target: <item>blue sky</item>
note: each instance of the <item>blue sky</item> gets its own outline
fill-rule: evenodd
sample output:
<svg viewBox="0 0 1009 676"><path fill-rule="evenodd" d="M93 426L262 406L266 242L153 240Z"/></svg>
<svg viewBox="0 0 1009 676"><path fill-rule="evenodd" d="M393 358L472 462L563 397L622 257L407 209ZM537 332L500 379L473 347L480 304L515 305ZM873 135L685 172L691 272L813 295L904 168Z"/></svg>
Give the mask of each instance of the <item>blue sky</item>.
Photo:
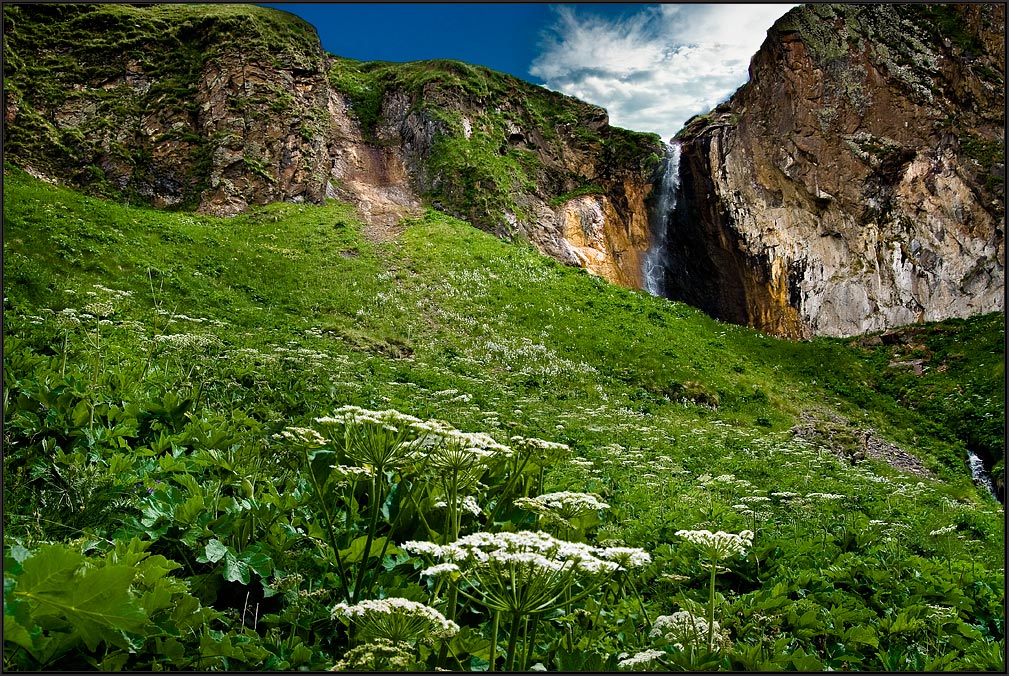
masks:
<svg viewBox="0 0 1009 676"><path fill-rule="evenodd" d="M325 51L358 60L409 61L437 58L456 59L502 71L607 108L612 124L671 137L690 116L708 111L746 81L749 58L757 50L772 22L794 5L665 4L431 3L274 3L265 4L300 16L317 28Z"/></svg>

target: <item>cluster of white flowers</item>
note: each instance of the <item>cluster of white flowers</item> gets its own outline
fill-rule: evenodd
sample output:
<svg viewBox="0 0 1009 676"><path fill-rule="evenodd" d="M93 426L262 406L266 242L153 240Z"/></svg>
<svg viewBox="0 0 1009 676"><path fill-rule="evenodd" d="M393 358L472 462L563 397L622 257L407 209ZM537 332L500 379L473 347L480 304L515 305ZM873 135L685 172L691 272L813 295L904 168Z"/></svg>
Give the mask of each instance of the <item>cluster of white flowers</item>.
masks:
<svg viewBox="0 0 1009 676"><path fill-rule="evenodd" d="M205 318L196 318L183 314L169 314L170 320L185 321L201 324L199 323L208 323L209 325L220 326L226 326L227 323L216 320Z"/></svg>
<svg viewBox="0 0 1009 676"><path fill-rule="evenodd" d="M958 618L958 611L954 608L939 605L927 604L927 607L931 610L930 614L934 617L941 619L952 620Z"/></svg>
<svg viewBox="0 0 1009 676"><path fill-rule="evenodd" d="M590 545L559 540L544 532L519 531L497 533L481 532L468 535L446 545L439 545L429 542L408 542L401 545L402 549L415 554L421 554L455 566L435 566L424 571L431 575L448 574L456 571L469 582L473 599L491 609L519 613L542 612L558 606L562 593L578 580L583 584L600 585L620 568L619 564L602 557L599 549Z"/></svg>
<svg viewBox="0 0 1009 676"><path fill-rule="evenodd" d="M617 666L621 669L634 669L648 664L665 655L665 651L650 649L635 654L629 657L625 657L626 653L621 653Z"/></svg>
<svg viewBox="0 0 1009 676"><path fill-rule="evenodd" d="M364 600L352 606L342 602L332 607L331 617L355 621L362 635L370 637L383 638L394 641L405 641L432 638L449 638L459 632L459 625L445 617L437 610L429 606L403 598L392 597L378 600Z"/></svg>
<svg viewBox="0 0 1009 676"><path fill-rule="evenodd" d="M81 322L77 310L69 307L60 311L56 316L56 321L59 326L66 327L77 325Z"/></svg>
<svg viewBox="0 0 1009 676"><path fill-rule="evenodd" d="M532 537L528 530L518 533L497 533L479 532L464 537L447 545L438 545L424 541L409 541L400 546L410 553L424 554L458 564L478 564L490 561L489 552L498 551L510 552L533 551L546 551L543 541ZM548 538L548 534L542 533Z"/></svg>
<svg viewBox="0 0 1009 676"><path fill-rule="evenodd" d="M626 569L643 567L651 563L651 558L650 554L642 549L638 548L614 546L598 549L598 555L602 558L616 562L622 568Z"/></svg>
<svg viewBox="0 0 1009 676"><path fill-rule="evenodd" d="M486 466L490 461L500 458L509 458L512 454L511 448L501 444L485 433L472 433L462 432L440 421L430 420L411 425L411 429L420 436L412 443L417 450L427 450L432 467L450 470L459 470L474 466Z"/></svg>
<svg viewBox="0 0 1009 676"><path fill-rule="evenodd" d="M83 306L85 313L98 317L108 317L115 313L115 304L110 300L96 300Z"/></svg>
<svg viewBox="0 0 1009 676"><path fill-rule="evenodd" d="M312 365L319 365L329 360L329 355L325 353L312 350L305 348L299 348L280 346L276 346L273 351L278 355L280 360L292 363Z"/></svg>
<svg viewBox="0 0 1009 676"><path fill-rule="evenodd" d="M704 529L702 530L680 530L676 532L677 536L682 537L702 548L709 557L714 560L721 560L745 553L752 544L754 535L752 531L745 530L738 534L729 533L722 531L714 532Z"/></svg>
<svg viewBox="0 0 1009 676"><path fill-rule="evenodd" d="M955 532L957 528L955 524L950 524L950 525L934 530L930 532L930 536L939 536Z"/></svg>
<svg viewBox="0 0 1009 676"><path fill-rule="evenodd" d="M809 498L827 500L840 500L845 498L846 496L838 494L830 493L810 493L805 496Z"/></svg>
<svg viewBox="0 0 1009 676"><path fill-rule="evenodd" d="M746 503L770 502L771 498L764 496L745 496L739 499L741 503Z"/></svg>
<svg viewBox="0 0 1009 676"><path fill-rule="evenodd" d="M337 661L328 671L380 670L384 669L400 671L408 669L415 661L414 652L410 645L403 642L391 641L383 638L377 638L369 642L357 646L347 651L341 660Z"/></svg>
<svg viewBox="0 0 1009 676"><path fill-rule="evenodd" d="M311 428L297 427L287 427L279 433L272 435L274 439L282 441L289 441L301 444L313 446L320 446L325 445L326 439L320 435L317 431Z"/></svg>
<svg viewBox="0 0 1009 676"><path fill-rule="evenodd" d="M425 453L431 468L445 473L472 474L478 475L481 471L490 465L496 456L493 452L477 447L470 447L458 445L445 445L439 444L431 446L419 439L410 443L410 448L418 454Z"/></svg>
<svg viewBox="0 0 1009 676"><path fill-rule="evenodd" d="M592 374L597 372L594 367L584 362L575 362L565 358L541 343L536 343L529 338L521 337L518 342L501 342L494 340L486 340L481 347L491 359L497 360L508 368L522 374L551 377L563 374L577 373Z"/></svg>
<svg viewBox="0 0 1009 676"><path fill-rule="evenodd" d="M602 501L599 495L592 493L581 493L564 491L540 495L534 498L523 497L514 500L513 504L518 507L541 514L550 514L565 520L570 519L596 511L607 509L611 506Z"/></svg>
<svg viewBox="0 0 1009 676"><path fill-rule="evenodd" d="M408 426L420 423L420 419L393 409L374 411L351 405L347 405L336 410L333 415L315 418L316 422L322 424L357 425L370 424L398 431L400 426Z"/></svg>
<svg viewBox="0 0 1009 676"><path fill-rule="evenodd" d="M420 577L430 577L449 576L460 571L459 567L456 563L445 562L430 567L420 572Z"/></svg>
<svg viewBox="0 0 1009 676"><path fill-rule="evenodd" d="M405 542L401 547L408 552L425 555L463 566L496 563L517 563L552 572L571 567L586 573L610 573L622 568L632 568L644 566L651 562L651 556L642 549L625 547L599 547L557 539L541 530L497 533L480 532L468 535L446 546L424 541ZM435 567L438 573L443 572L441 568Z"/></svg>
<svg viewBox="0 0 1009 676"><path fill-rule="evenodd" d="M657 617L650 633L650 638L661 638L680 650L686 646L706 644L710 630L714 647L726 647L729 643L728 632L721 629L719 624L716 620L710 626L707 619L685 610L681 610L669 615Z"/></svg>
<svg viewBox="0 0 1009 676"><path fill-rule="evenodd" d="M474 496L466 495L457 499L457 507L469 512L476 516L482 515L482 511ZM444 508L448 506L448 502L444 500L439 500L432 505L435 509Z"/></svg>
<svg viewBox="0 0 1009 676"><path fill-rule="evenodd" d="M542 451L558 453L570 453L570 447L566 444L556 442L552 442L537 438L514 436L510 439L513 444Z"/></svg>
<svg viewBox="0 0 1009 676"><path fill-rule="evenodd" d="M93 287L98 290L117 298L125 298L130 297L133 295L132 291L126 290L119 290L106 287L100 284L94 284ZM87 292L88 295L93 295L95 292Z"/></svg>
<svg viewBox="0 0 1009 676"><path fill-rule="evenodd" d="M218 346L222 345L221 341L215 336L210 334L197 334L182 333L178 334L167 334L155 336L155 341L170 348L178 350L183 350L187 349L200 350L213 346Z"/></svg>
<svg viewBox="0 0 1009 676"><path fill-rule="evenodd" d="M374 474L373 468L365 466L331 465L331 469L333 470L333 474L344 480L353 481L363 480L372 478Z"/></svg>
<svg viewBox="0 0 1009 676"><path fill-rule="evenodd" d="M547 441L542 439L513 436L510 440L512 447L524 456L534 460L539 466L547 466L553 463L570 457L571 449L567 444Z"/></svg>

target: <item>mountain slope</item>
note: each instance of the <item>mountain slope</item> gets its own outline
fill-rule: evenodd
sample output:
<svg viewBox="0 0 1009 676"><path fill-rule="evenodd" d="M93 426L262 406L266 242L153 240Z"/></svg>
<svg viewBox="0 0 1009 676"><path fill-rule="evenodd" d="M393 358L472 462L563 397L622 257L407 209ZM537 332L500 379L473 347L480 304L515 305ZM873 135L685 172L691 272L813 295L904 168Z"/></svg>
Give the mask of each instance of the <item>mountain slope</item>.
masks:
<svg viewBox="0 0 1009 676"><path fill-rule="evenodd" d="M584 266L624 286L640 286L640 256L648 246L647 199L662 149L657 137L609 127L605 110L486 69L448 60L405 64L361 63L324 54L312 27L284 12L256 7L208 5L29 5L5 7L6 34L5 113L9 134L7 159L37 175L53 176L98 194L121 195L160 207L196 208L205 214L232 215L275 200L320 203L328 196L352 200L370 224L384 229L431 203L495 234L526 239L563 263Z"/></svg>
<svg viewBox="0 0 1009 676"><path fill-rule="evenodd" d="M36 175L54 177L98 194L123 196L136 202L230 216L276 200L318 204L334 196L354 203L378 240L393 234L399 221L432 206L500 236L528 241L543 253L629 288L644 288L642 268L662 214L653 214L664 149L657 137L610 127L604 110L481 67L445 60L409 64L363 63L324 54L312 27L284 12L255 7L208 5L26 5L5 7L7 159ZM682 131L681 195L665 246L666 292L719 318L784 336L851 335L924 321L1002 310L1004 306L1004 95L1004 10L996 5L814 5L795 9L776 23L751 65L751 80L726 102Z"/></svg>
<svg viewBox="0 0 1009 676"><path fill-rule="evenodd" d="M662 648L663 659L693 669L707 659L731 669L838 668L858 662L866 668L997 668L1004 560L1002 507L971 483L964 461L967 447L1005 442L961 436L974 430L997 438L1004 413L1004 315L929 326L919 335L886 334L858 345L823 338L797 344L712 320L693 308L611 285L431 210L391 237L376 244L350 204L273 204L230 219L129 207L53 187L10 168L4 177L5 585L12 590L6 660L16 668L83 668L109 658L138 669L167 664L182 668L330 668L351 646L329 616L341 588L306 477L314 456L284 437L349 404L433 418L516 445L516 435L569 444L577 458L558 459L525 490L595 492L611 507L578 527L590 543L614 540L650 551L655 563L635 574L642 601L623 597L587 628L554 616L542 618L539 638L552 646L577 645L534 654L551 669L615 669L617 653L646 649L649 617L708 603L707 570L676 534L681 528L757 532L752 552L728 562L718 581L717 618L733 645L711 658ZM146 595L152 626L129 629L133 648L119 658L113 643L90 648L59 624L43 624L32 639L32 601L18 594L59 551L39 543L50 539L92 558L126 556L133 537L153 554L177 563L193 625L180 636ZM393 548L382 559L384 593L434 603L417 572L422 561ZM468 633L451 643L465 670L487 663L490 620L481 614L460 613ZM467 515L463 531L534 526L511 507L503 518ZM928 603L954 612L938 643L930 623L892 624L930 616ZM397 545L425 532L379 522ZM340 545L348 558L361 531L350 530ZM979 422L965 431L956 423L969 409ZM899 363L918 358L922 377ZM931 396L950 404L918 409ZM242 615L258 620L258 630L241 625ZM148 594L139 579L129 595Z"/></svg>

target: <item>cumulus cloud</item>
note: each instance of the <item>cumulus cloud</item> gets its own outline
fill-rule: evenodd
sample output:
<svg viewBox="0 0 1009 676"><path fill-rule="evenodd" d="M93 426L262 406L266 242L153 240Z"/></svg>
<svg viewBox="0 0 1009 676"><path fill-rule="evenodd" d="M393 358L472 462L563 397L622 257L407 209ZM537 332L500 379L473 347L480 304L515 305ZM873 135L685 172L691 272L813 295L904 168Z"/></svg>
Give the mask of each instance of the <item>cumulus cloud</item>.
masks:
<svg viewBox="0 0 1009 676"><path fill-rule="evenodd" d="M780 4L768 5L749 4L687 5L668 4L647 7L622 19L609 19L564 5L557 6L555 21L544 35L541 51L530 67L530 74L541 79L547 87L606 108L614 125L636 130L656 132L668 141L691 116L705 112L726 99L747 80L749 60L758 49L773 22L795 5Z"/></svg>

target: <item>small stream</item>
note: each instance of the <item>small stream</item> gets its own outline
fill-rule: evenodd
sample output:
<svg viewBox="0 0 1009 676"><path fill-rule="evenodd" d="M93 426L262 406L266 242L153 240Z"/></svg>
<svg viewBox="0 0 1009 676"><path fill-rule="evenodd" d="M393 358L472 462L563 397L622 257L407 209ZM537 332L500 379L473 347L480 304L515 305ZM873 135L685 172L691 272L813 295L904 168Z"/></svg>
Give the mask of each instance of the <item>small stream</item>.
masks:
<svg viewBox="0 0 1009 676"><path fill-rule="evenodd" d="M983 486L989 491L992 496L999 499L992 479L985 467L983 459L971 450L967 450L967 459L974 483Z"/></svg>

